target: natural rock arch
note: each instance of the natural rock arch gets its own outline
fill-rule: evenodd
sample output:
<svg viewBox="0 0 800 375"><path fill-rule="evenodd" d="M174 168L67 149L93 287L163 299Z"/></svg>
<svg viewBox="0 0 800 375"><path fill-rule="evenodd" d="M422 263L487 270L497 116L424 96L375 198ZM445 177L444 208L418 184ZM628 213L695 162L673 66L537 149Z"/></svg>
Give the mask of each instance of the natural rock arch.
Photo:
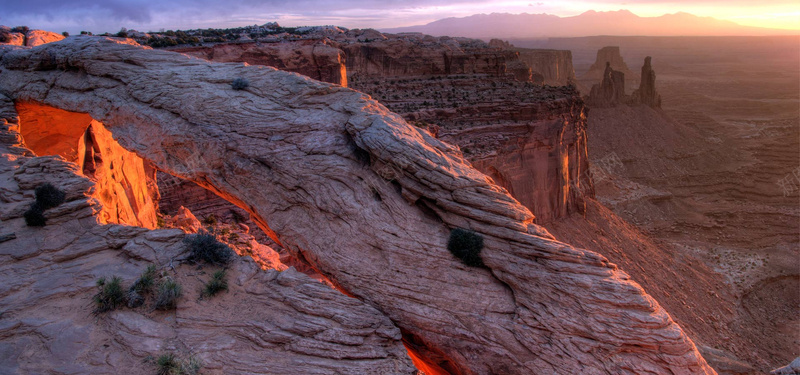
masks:
<svg viewBox="0 0 800 375"><path fill-rule="evenodd" d="M259 224L286 248L299 253L345 291L376 306L399 326L418 355L450 372L466 374L491 373L713 373L688 338L663 309L636 284L601 255L559 243L533 222L532 214L463 159L455 148L420 132L370 98L355 91L264 67L209 63L170 52L154 51L112 39L80 37L31 49L0 49L0 92L18 102L32 101L74 112L86 113L105 124L121 145L169 173L190 179L248 210ZM484 236L483 268L465 267L445 249L450 228L466 227ZM233 91L229 83L239 76L251 82L247 90Z"/></svg>

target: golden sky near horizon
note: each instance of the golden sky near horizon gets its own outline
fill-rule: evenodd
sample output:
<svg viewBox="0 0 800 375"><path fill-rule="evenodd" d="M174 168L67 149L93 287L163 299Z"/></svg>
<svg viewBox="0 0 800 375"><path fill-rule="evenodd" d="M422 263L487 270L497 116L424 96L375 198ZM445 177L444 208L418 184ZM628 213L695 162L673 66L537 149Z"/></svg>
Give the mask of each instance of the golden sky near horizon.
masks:
<svg viewBox="0 0 800 375"><path fill-rule="evenodd" d="M56 0L7 1L0 13L0 25L16 26L23 25L55 31L71 31L116 32L122 27L139 30L214 28L236 27L276 21L285 26L320 25L334 25L352 28L388 28L423 24L449 17L464 17L481 13L545 13L564 17L577 15L589 10L604 11L628 10L642 17L651 17L680 12L732 21L742 25L800 31L800 2L796 0L767 0L758 2L742 0L698 0L688 1L652 0L613 2L602 0L551 1L545 0L401 0L243 0L222 2L214 0L138 0L132 1L83 0L79 2Z"/></svg>

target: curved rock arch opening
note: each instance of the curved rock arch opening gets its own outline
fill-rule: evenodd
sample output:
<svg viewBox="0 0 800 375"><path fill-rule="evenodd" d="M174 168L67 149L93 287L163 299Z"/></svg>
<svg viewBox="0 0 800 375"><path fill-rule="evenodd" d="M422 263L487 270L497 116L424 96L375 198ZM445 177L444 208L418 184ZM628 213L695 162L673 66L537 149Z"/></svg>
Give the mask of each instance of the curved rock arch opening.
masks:
<svg viewBox="0 0 800 375"><path fill-rule="evenodd" d="M77 164L82 174L96 181L95 190L89 194L101 202L103 209L98 215L99 221L104 224L109 223L126 224L153 229L157 227L157 202L159 197L155 177L155 169L141 158L120 146L101 122L94 120L89 115L61 110L54 107L31 102L24 101L16 103L16 108L20 118L20 131L24 144L38 156L56 155Z"/></svg>
<svg viewBox="0 0 800 375"><path fill-rule="evenodd" d="M77 38L31 50L0 51L0 91L18 102L33 101L70 111L86 113L102 122L123 147L162 169L212 190L251 213L259 225L289 250L301 254L341 288L381 310L405 332L407 340L421 344L416 353L452 373L468 374L489 373L713 373L684 332L643 289L601 255L560 243L533 222L533 214L464 160L458 150L419 131L364 94L265 67L208 63L170 52L148 50L109 39ZM484 237L483 268L467 267L445 249L450 229L468 228ZM241 77L251 82L247 90L231 91L230 80ZM352 143L370 155L368 166L353 151ZM424 212L416 204L422 197L435 216Z"/></svg>

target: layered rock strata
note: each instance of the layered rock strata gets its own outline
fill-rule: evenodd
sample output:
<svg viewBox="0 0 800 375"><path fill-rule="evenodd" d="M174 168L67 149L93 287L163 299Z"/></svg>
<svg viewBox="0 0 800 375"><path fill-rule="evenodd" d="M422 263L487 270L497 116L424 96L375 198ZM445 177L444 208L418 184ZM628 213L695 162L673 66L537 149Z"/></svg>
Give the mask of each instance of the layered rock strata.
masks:
<svg viewBox="0 0 800 375"><path fill-rule="evenodd" d="M122 146L141 155L161 170L194 181L246 209L263 229L289 250L299 253L343 290L375 306L399 326L413 354L430 365L457 374L500 373L713 373L684 332L642 288L601 255L556 241L544 229L532 223L533 214L470 165L454 147L419 131L362 93L268 68L207 63L169 52L153 51L103 38L78 38L29 50L2 50L0 57L0 91L16 101L33 101L67 110L86 113L105 124ZM456 227L471 229L484 238L483 268L467 267L446 250L448 234ZM250 80L248 89L233 92L229 85L234 76Z"/></svg>
<svg viewBox="0 0 800 375"><path fill-rule="evenodd" d="M180 46L170 50L218 62L246 62L250 64L271 66L283 70L300 73L315 79L347 86L348 80L435 75L472 74L486 74L494 76L510 75L518 80L542 84L563 86L574 80L571 51L517 48L506 42L496 40L488 44L479 40L463 38L437 37L415 33L399 34L384 34L375 30L311 28L299 40L296 35L278 35L251 41L226 43L200 46Z"/></svg>
<svg viewBox="0 0 800 375"><path fill-rule="evenodd" d="M593 196L592 180L588 175L588 161L586 145L586 117L583 103L574 90L568 87L542 87L507 79L475 75L448 77L411 77L400 80L375 80L359 83L354 87L371 95L416 125L434 132L443 140L458 145L472 165L490 177L536 214L536 223L542 223L583 211L585 197Z"/></svg>

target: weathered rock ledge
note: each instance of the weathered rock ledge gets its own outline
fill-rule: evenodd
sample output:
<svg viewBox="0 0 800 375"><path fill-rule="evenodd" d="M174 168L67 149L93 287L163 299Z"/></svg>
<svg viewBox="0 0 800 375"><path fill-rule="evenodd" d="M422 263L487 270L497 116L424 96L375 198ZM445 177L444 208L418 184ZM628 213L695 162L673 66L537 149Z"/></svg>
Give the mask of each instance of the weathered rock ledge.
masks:
<svg viewBox="0 0 800 375"><path fill-rule="evenodd" d="M556 241L544 229L532 223L533 214L471 166L454 147L422 133L362 93L265 67L209 63L170 52L154 51L104 38L70 38L31 49L0 50L0 92L16 102L29 101L90 115L105 125L119 143L165 172L197 182L249 211L262 228L285 248L300 254L342 289L377 308L400 327L407 345L428 363L458 374L504 373L509 374L545 373L572 374L713 373L684 332L644 290L603 256ZM455 227L470 228L484 237L483 268L466 267L445 249L449 231ZM250 81L248 89L234 92L229 83L238 76Z"/></svg>

